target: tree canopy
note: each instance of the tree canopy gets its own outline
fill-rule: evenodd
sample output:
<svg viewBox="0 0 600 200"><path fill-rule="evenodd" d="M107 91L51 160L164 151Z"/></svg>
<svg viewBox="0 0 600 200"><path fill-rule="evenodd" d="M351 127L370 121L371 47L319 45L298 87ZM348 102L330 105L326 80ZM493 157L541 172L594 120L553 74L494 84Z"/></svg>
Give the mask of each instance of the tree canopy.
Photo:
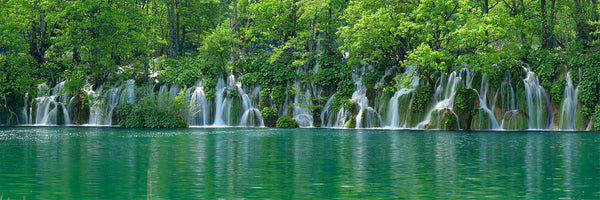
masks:
<svg viewBox="0 0 600 200"><path fill-rule="evenodd" d="M528 62L528 52L542 50L579 55L597 52L600 42L600 5L599 1L513 0L412 0L405 1L339 0L124 0L118 1L96 0L74 1L34 0L5 0L0 5L0 97L19 96L33 92L36 84L44 82L56 83L68 79L72 88L81 87L86 81L95 86L148 74L152 58L165 57L172 59L193 58L201 71L191 76L198 78L216 76L227 71L245 68L237 60L258 57L267 57L252 70L242 73L247 74L277 68L302 69L307 75L316 61L323 55L335 55L340 61L345 53L348 57L343 64L351 67L362 62L385 63L400 70L407 65L415 65L422 74L445 72L464 65L483 72L493 72L495 64L519 60ZM160 65L158 71L170 67Z"/></svg>

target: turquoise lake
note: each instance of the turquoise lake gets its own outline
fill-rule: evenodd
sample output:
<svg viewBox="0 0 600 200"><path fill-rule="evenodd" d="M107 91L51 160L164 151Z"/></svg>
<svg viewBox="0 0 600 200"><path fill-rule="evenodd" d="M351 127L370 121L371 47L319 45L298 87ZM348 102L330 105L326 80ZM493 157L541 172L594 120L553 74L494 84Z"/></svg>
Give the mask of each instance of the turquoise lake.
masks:
<svg viewBox="0 0 600 200"><path fill-rule="evenodd" d="M510 132L506 131L460 132L401 130L290 129L242 128L197 128L168 130L79 127L0 127L0 195L5 199L238 199L426 199L434 198L453 199L477 198L540 199L600 199L600 133L588 132L558 132L542 131Z"/></svg>

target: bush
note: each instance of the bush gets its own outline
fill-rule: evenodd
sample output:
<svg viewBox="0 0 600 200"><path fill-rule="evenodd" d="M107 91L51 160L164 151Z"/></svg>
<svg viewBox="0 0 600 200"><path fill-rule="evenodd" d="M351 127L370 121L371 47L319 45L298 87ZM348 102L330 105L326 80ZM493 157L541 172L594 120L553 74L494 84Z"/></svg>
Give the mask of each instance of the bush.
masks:
<svg viewBox="0 0 600 200"><path fill-rule="evenodd" d="M339 81L339 72L337 69L331 68L328 68L320 70L315 74L315 79L314 83L319 86L324 87L335 87Z"/></svg>
<svg viewBox="0 0 600 200"><path fill-rule="evenodd" d="M415 90L414 99L413 98L412 109L413 111L420 112L425 111L427 103L430 101L432 93L432 89L431 85L423 85Z"/></svg>
<svg viewBox="0 0 600 200"><path fill-rule="evenodd" d="M298 122L294 120L294 119L287 115L284 115L277 120L276 125L277 128L298 128L299 126Z"/></svg>
<svg viewBox="0 0 600 200"><path fill-rule="evenodd" d="M600 105L598 105L595 107L595 111L594 114L592 118L593 124L593 130L596 131L600 131Z"/></svg>
<svg viewBox="0 0 600 200"><path fill-rule="evenodd" d="M562 78L558 78L552 85L551 91L550 91L552 99L554 102L559 103L562 101L564 93L566 82L565 78L561 77Z"/></svg>
<svg viewBox="0 0 600 200"><path fill-rule="evenodd" d="M116 112L119 117L118 122L119 125L124 128L180 128L188 126L185 120L178 113L183 106L184 102L182 96L183 92L169 101L173 105L168 105L160 108L155 95L151 92L139 100L137 104L122 104L118 106Z"/></svg>
<svg viewBox="0 0 600 200"><path fill-rule="evenodd" d="M276 127L276 124L278 117L277 109L275 108L270 107L266 107L261 111L261 115L263 119L264 125L267 127Z"/></svg>
<svg viewBox="0 0 600 200"><path fill-rule="evenodd" d="M285 102L286 92L284 87L277 85L279 86L275 86L272 91L272 97L275 104L282 104Z"/></svg>
<svg viewBox="0 0 600 200"><path fill-rule="evenodd" d="M206 78L203 81L203 85L205 93L207 100L211 100L215 98L216 96L216 82L214 79L210 79Z"/></svg>

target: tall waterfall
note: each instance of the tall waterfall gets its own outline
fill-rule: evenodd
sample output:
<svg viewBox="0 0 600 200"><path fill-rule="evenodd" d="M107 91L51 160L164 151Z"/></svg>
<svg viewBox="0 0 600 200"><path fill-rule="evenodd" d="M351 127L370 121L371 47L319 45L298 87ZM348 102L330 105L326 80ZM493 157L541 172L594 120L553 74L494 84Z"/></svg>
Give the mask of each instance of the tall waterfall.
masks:
<svg viewBox="0 0 600 200"><path fill-rule="evenodd" d="M563 129L574 130L575 128L575 117L577 105L577 101L578 87L576 89L574 86L571 78L569 72L566 75L566 83L564 91L564 98L561 110L560 121L561 127L559 127Z"/></svg>
<svg viewBox="0 0 600 200"><path fill-rule="evenodd" d="M197 81L194 88L189 88L185 95L190 97L186 99L189 103L186 120L190 126L203 126L211 124L210 111L210 105L207 100L202 81Z"/></svg>
<svg viewBox="0 0 600 200"><path fill-rule="evenodd" d="M535 73L529 68L524 68L527 75L525 79L523 80L525 88L526 93L527 107L527 111L529 119L529 129L546 129L550 127L551 121L550 116L549 109L550 102L547 94L544 88L540 84L536 77Z"/></svg>
<svg viewBox="0 0 600 200"><path fill-rule="evenodd" d="M406 112L408 108L408 103L410 100L411 94L415 89L418 85L420 78L415 75L416 66L410 66L406 68L404 74L405 78L411 81L407 88L404 83L395 83L401 86L401 89L395 92L393 97L390 99L388 108L387 113L387 119L386 126L392 128L406 128ZM404 104L400 105L401 100ZM400 114L403 109L403 115Z"/></svg>

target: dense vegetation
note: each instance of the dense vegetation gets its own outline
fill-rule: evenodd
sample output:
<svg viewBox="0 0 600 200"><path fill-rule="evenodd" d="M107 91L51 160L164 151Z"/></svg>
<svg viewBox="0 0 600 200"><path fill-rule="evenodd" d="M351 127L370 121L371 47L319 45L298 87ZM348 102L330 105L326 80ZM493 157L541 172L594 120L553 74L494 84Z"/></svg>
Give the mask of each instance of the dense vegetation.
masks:
<svg viewBox="0 0 600 200"><path fill-rule="evenodd" d="M286 96L295 94L291 82L297 78L304 82L311 82L323 88L324 96L337 95L331 107L351 109L353 105L348 100L354 89L351 73L354 67L366 61L376 66L363 81L370 91L386 69L393 68L399 73L408 65L415 65L424 82L434 85L434 76L465 66L489 74L490 82L497 82L505 70L528 63L538 75L540 82L556 101L562 98L565 69L575 72L582 68L581 77L573 78L582 93L578 97L584 107L585 117L597 119L600 57L598 50L600 43L600 5L599 1L513 0L418 0L414 1L368 0L128 0L112 1L97 0L77 1L28 0L10 0L0 4L0 109L15 107L27 93L31 96L37 96L36 85L45 82L52 85L68 79L65 91L75 96L80 94L86 82L96 87L134 79L141 87L152 73L158 72L156 79L162 83L190 86L204 78L208 99L215 98L215 78L231 71L240 75L244 85L262 85L264 96L259 108L275 107L283 103ZM426 85L417 91L419 102L428 102L433 89ZM123 122L137 128L141 122L136 118ZM136 95L142 99L156 93L144 92ZM393 89L392 79L388 79L384 86ZM164 111L165 115L176 118L177 113ZM316 72L311 69L317 62L320 70ZM425 109L420 103L414 109Z"/></svg>

